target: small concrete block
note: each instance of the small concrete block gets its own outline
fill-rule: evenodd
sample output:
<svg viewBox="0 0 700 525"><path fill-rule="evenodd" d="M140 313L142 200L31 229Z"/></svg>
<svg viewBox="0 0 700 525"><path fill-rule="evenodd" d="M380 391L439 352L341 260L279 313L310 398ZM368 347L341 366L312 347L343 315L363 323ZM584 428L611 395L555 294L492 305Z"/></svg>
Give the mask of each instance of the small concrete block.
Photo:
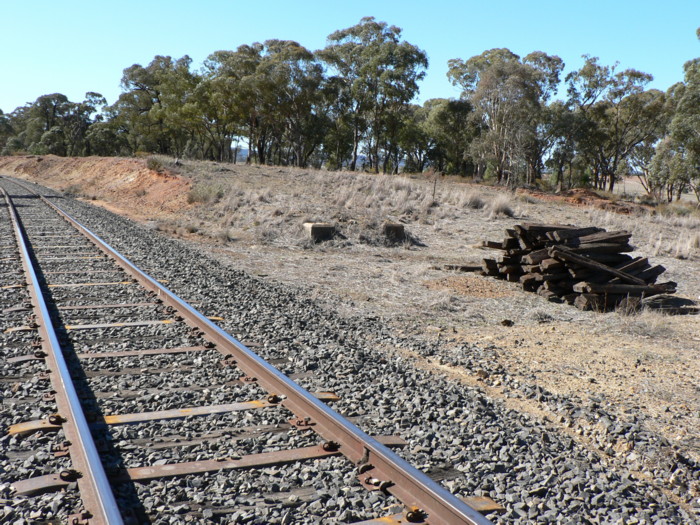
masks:
<svg viewBox="0 0 700 525"><path fill-rule="evenodd" d="M388 240L394 242L400 242L405 240L406 238L405 232L403 224L390 222L386 222L383 226L383 233Z"/></svg>
<svg viewBox="0 0 700 525"><path fill-rule="evenodd" d="M315 242L319 242L332 239L336 232L334 225L327 223L314 223L308 222L303 225L310 238Z"/></svg>

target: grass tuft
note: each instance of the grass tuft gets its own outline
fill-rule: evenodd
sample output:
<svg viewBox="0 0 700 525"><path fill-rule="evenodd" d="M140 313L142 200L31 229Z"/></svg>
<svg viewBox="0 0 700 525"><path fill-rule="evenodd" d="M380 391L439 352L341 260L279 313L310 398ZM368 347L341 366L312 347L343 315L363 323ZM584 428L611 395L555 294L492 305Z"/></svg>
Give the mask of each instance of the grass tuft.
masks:
<svg viewBox="0 0 700 525"><path fill-rule="evenodd" d="M487 205L480 193L473 191L468 192L463 195L460 203L462 207L465 207L475 209L482 209Z"/></svg>
<svg viewBox="0 0 700 525"><path fill-rule="evenodd" d="M81 185L77 184L72 184L64 189L63 192L66 195L70 197L77 197L82 195L83 193L83 189Z"/></svg>
<svg viewBox="0 0 700 525"><path fill-rule="evenodd" d="M491 200L487 208L489 218L497 217L502 215L508 217L514 217L514 212L511 206L511 201L508 196L503 194L499 194Z"/></svg>
<svg viewBox="0 0 700 525"><path fill-rule="evenodd" d="M147 168L158 173L164 173L165 169L162 162L156 158L151 156L147 158L146 163Z"/></svg>
<svg viewBox="0 0 700 525"><path fill-rule="evenodd" d="M591 215L592 223L608 229L621 230L627 230L633 234L633 244L641 251L649 253L653 256L668 256L680 259L693 259L700 256L700 217L694 212L689 214L663 213L644 213L640 215L622 215L606 211L592 210Z"/></svg>
<svg viewBox="0 0 700 525"><path fill-rule="evenodd" d="M224 190L222 186L210 184L196 184L190 191L187 196L187 200L189 204L200 203L209 203L218 202L224 195Z"/></svg>

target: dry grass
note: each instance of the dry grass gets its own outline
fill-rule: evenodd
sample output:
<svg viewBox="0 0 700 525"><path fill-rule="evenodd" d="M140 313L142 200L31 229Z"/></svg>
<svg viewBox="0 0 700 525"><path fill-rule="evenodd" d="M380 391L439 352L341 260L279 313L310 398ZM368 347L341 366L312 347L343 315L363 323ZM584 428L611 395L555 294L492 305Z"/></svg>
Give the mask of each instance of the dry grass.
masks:
<svg viewBox="0 0 700 525"><path fill-rule="evenodd" d="M220 228L234 228L240 236L248 236L264 244L274 243L297 247L303 235L299 232L301 223L307 220L333 222L351 239L377 237L384 221L399 221L437 227L442 222L455 220L463 214L484 209L491 198L469 185L420 177L371 175L362 173L311 171L295 168L276 168L184 161L176 168L179 173L194 180L194 185L187 198L190 203L209 204L206 209L200 208L197 213L205 216L218 227L209 233L216 238ZM505 216L512 216L512 207L506 202L496 203L495 213ZM170 165L166 158L158 159L165 165Z"/></svg>
<svg viewBox="0 0 700 525"><path fill-rule="evenodd" d="M662 216L669 220L674 220L671 218L685 218L694 219L700 222L700 205L691 205L686 202L679 202L678 201L668 204L662 204L656 207L656 214Z"/></svg>
<svg viewBox="0 0 700 525"><path fill-rule="evenodd" d="M158 173L163 173L165 170L163 163L160 159L154 156L146 158L146 164L147 168Z"/></svg>
<svg viewBox="0 0 700 525"><path fill-rule="evenodd" d="M510 196L503 194L499 194L490 201L486 209L489 218L494 218L499 216L514 217L515 214L512 208Z"/></svg>
<svg viewBox="0 0 700 525"><path fill-rule="evenodd" d="M215 234L215 238L222 242L226 243L227 242L236 240L235 232L232 230L227 228L223 228L218 230Z"/></svg>
<svg viewBox="0 0 700 525"><path fill-rule="evenodd" d="M675 333L673 326L669 322L669 316L657 310L642 309L633 315L625 314L616 316L616 322L619 322L618 329L624 333L633 336L658 340L670 339L674 337Z"/></svg>
<svg viewBox="0 0 700 525"><path fill-rule="evenodd" d="M63 192L66 195L70 197L78 197L83 195L84 190L82 185L78 184L72 184L64 189Z"/></svg>
<svg viewBox="0 0 700 525"><path fill-rule="evenodd" d="M316 181L327 189L338 188L334 203L337 207L349 210L373 210L380 215L386 214L409 215L413 214L417 211L425 213L433 204L433 198L427 194L423 185L402 177L378 176L359 174L321 174L316 176Z"/></svg>
<svg viewBox="0 0 700 525"><path fill-rule="evenodd" d="M645 214L640 216L622 215L610 212L596 210L591 213L592 222L608 229L622 229L632 232L634 244L640 250L648 253L653 256L665 255L681 259L690 259L700 257L700 218L694 213L686 215L666 214Z"/></svg>
<svg viewBox="0 0 700 525"><path fill-rule="evenodd" d="M700 334L696 318L666 316L654 311L636 314L582 312L568 306L551 304L513 283L443 271L445 265L472 264L491 254L475 246L479 241L503 239L504 229L523 221L625 229L633 232L632 241L646 257L657 246L669 279L679 282L679 295L696 298L700 295L700 265L697 215L683 212L629 217L572 205L543 196L537 200L508 194L502 200L517 218L502 214L494 221L476 203L491 204L502 189L440 178L368 175L356 173L317 172L295 168L261 167L185 161L176 169L194 185L222 189L223 195L201 205L162 211L160 204L149 211L158 219L172 216L173 224L158 224L159 228L178 233L183 228L190 241L196 237L217 257L235 268L301 289L340 315L378 317L407 337L425 338L427 344L440 332L443 345L462 352L464 342L494 349L494 361L517 379L570 396L604 395L620 417L637 416L686 453L692 442L681 435L696 436L700 427L697 383ZM425 246L388 247L382 243L362 243L359 236L378 231L385 220L400 220ZM335 222L347 238L314 245L304 241L302 223L307 219ZM647 389L646 382L660 385L668 402ZM691 250L696 254L687 260L673 258ZM514 328L500 324L505 318L514 321ZM187 224L196 224L198 232L187 232ZM154 199L157 191L150 188L147 198ZM173 160L161 160L169 170ZM690 410L680 411L685 402Z"/></svg>
<svg viewBox="0 0 700 525"><path fill-rule="evenodd" d="M237 237L248 237L262 244L298 245L304 238L299 226L306 220L334 222L350 240L375 238L382 223L387 220L430 226L439 231L451 228L451 224L472 213L482 212L489 218L533 217L528 214L550 204L544 201L516 196L517 206L512 196L488 187L476 187L454 181L414 176L392 176L347 172L312 171L295 168L273 168L186 161L174 169L195 181L188 197L188 202L207 204L209 209L198 211L218 226L210 234L217 237L217 229L234 229ZM661 208L661 213L645 216L645 220L598 210L590 213L591 223L610 229L625 229L632 232L635 246L650 255L666 255L681 259L698 257L700 253L700 216L686 205ZM173 159L157 157L169 170Z"/></svg>
<svg viewBox="0 0 700 525"><path fill-rule="evenodd" d="M461 204L463 207L475 209L483 209L486 205L483 196L479 193L475 191L468 191L463 194L461 198Z"/></svg>
<svg viewBox="0 0 700 525"><path fill-rule="evenodd" d="M436 297L431 304L431 308L439 312L457 312L461 309L460 306L460 299L446 291L438 291Z"/></svg>
<svg viewBox="0 0 700 525"><path fill-rule="evenodd" d="M196 203L207 203L218 202L224 196L225 192L224 188L220 185L201 183L197 183L190 191L187 196L187 202L191 204Z"/></svg>

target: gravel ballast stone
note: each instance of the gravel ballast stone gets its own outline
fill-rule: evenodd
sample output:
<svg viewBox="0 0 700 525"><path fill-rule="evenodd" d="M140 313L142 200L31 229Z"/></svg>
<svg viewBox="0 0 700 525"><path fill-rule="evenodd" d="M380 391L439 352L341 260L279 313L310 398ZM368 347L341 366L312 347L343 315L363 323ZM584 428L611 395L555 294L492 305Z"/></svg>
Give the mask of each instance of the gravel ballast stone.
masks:
<svg viewBox="0 0 700 525"><path fill-rule="evenodd" d="M377 318L343 318L319 306L301 290L255 278L217 262L184 243L170 240L109 212L71 199L61 198L54 201L155 278L168 280L167 286L185 300L198 303L205 314L223 317L222 327L241 339L262 345L255 350L267 359L288 358L284 373L301 375L298 381L307 389L333 391L342 398L332 406L347 417L361 416L358 425L371 434L399 434L409 445L398 452L416 467L430 473L447 469L452 473L442 484L459 496L486 495L503 505L507 512L489 517L500 523L694 523L698 517L687 512L693 502L680 506L652 482L655 477L671 475L680 468L664 464L644 477L631 474L608 460L606 455L582 446L580 442L492 399L479 388L470 387L419 367L410 355L440 359L451 366L484 370L507 386L514 397L535 398L560 406L561 416L572 421L572 430L584 432L576 421L601 417L600 411L516 383L500 370L492 370L488 346L467 345L456 355L442 347L396 336ZM147 511L169 513L157 523L201 522L244 523L304 523L360 520L383 515L387 500L376 500L357 484L346 462L335 458L282 467L263 473L220 473L140 484L136 487ZM17 477L3 457L2 498L17 502L12 519L31 520L29 506L9 494L9 483ZM606 434L623 435L645 451L650 447L643 433L628 429L609 418L600 423ZM197 369L197 383L222 384L221 371L205 360ZM206 431L213 423L192 418L186 428L173 422L171 430L194 434ZM292 491L279 508L257 505L262 499ZM317 490L314 496L294 499L294 490L310 486ZM688 469L680 485L699 481L697 469ZM127 427L115 427L114 439L128 441ZM142 378L130 390L159 387ZM190 457L190 451L173 451L183 461ZM262 414L254 414L252 424L267 421ZM219 511L234 507L239 509L223 516ZM28 415L19 409L12 421ZM191 453L201 455L203 447L194 446ZM260 443L250 443L250 450L259 450ZM107 365L125 368L127 361ZM229 424L234 418L220 416ZM601 433L588 431L593 439ZM100 391L99 380L92 387Z"/></svg>

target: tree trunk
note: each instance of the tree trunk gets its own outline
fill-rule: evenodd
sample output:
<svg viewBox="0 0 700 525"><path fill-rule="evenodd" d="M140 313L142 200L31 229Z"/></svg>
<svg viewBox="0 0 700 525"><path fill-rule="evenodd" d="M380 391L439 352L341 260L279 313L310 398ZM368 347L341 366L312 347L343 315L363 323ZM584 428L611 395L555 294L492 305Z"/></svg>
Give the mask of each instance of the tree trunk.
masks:
<svg viewBox="0 0 700 525"><path fill-rule="evenodd" d="M352 158L350 166L350 171L355 171L357 163L358 156L359 142L359 131L356 127L353 133L353 143Z"/></svg>
<svg viewBox="0 0 700 525"><path fill-rule="evenodd" d="M615 185L616 179L615 174L613 173L610 174L609 186L608 191L611 193L613 193Z"/></svg>
<svg viewBox="0 0 700 525"><path fill-rule="evenodd" d="M564 167L563 163L559 162L557 168L557 170L556 185L559 189L563 183L563 177Z"/></svg>

